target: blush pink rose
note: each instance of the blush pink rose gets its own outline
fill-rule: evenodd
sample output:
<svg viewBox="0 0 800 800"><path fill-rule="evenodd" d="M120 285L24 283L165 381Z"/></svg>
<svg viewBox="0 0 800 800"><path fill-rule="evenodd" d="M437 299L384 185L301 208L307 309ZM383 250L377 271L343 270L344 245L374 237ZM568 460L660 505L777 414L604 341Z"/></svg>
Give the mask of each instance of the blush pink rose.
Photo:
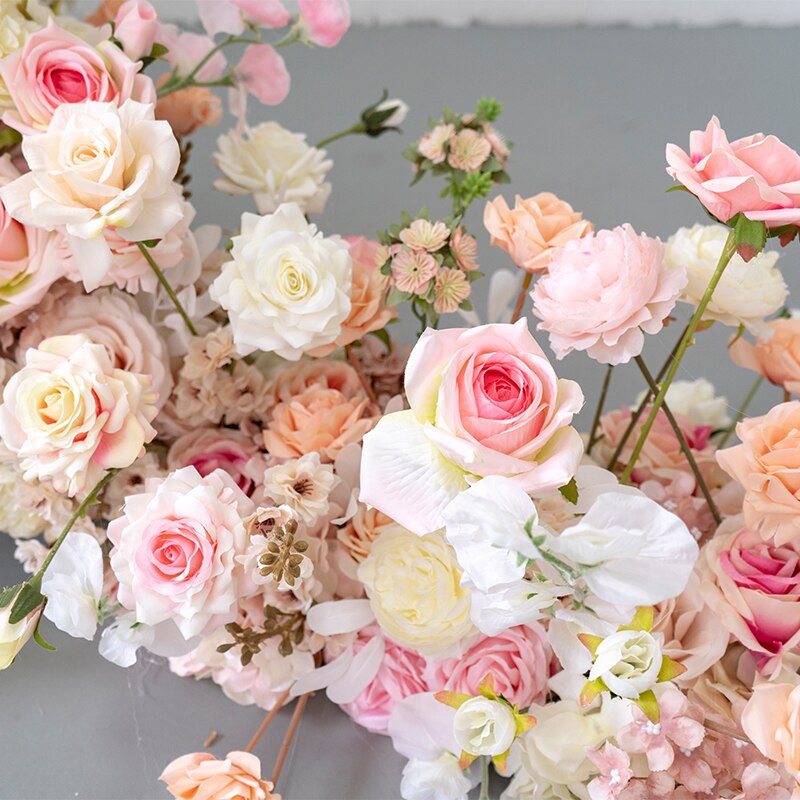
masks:
<svg viewBox="0 0 800 800"><path fill-rule="evenodd" d="M254 512L254 506L224 471L218 470L204 477L193 467L185 467L163 478L150 478L143 492L126 498L122 516L108 525L108 538L113 546L110 556L111 567L119 582L118 599L123 607L135 613L136 622L151 626L172 623L186 640L209 633L234 619L243 577L235 556L245 554L247 538L243 519Z"/></svg>
<svg viewBox="0 0 800 800"><path fill-rule="evenodd" d="M800 401L776 405L764 416L747 419L738 424L736 430L742 444L716 452L720 464L745 490L743 510L746 526L759 531L764 539L774 538L778 547L800 537Z"/></svg>
<svg viewBox="0 0 800 800"><path fill-rule="evenodd" d="M113 103L118 106L130 99L145 103L154 103L156 98L155 88L151 79L140 73L141 63L133 61L115 45L109 41L104 41L94 47L75 35L61 28L50 18L46 27L28 37L23 47L9 55L0 62L0 76L5 82L14 105L14 110L5 112L2 119L5 123L27 134L46 130L57 108L62 105L92 101Z"/></svg>
<svg viewBox="0 0 800 800"><path fill-rule="evenodd" d="M792 545L781 546L762 540L758 533L741 526L740 518L731 518L724 522L716 534L703 548L700 561L701 590L705 600L721 625L757 656L761 670L769 673L777 669L783 655L795 649L800 643L800 552Z"/></svg>
<svg viewBox="0 0 800 800"><path fill-rule="evenodd" d="M495 691L520 708L525 709L535 703L544 703L548 690L547 685L553 663L553 653L547 640L547 633L538 622L513 627L496 636L484 637L471 646L462 657L432 663L426 676L431 687L477 696L482 681L489 674L493 675Z"/></svg>
<svg viewBox="0 0 800 800"><path fill-rule="evenodd" d="M167 456L167 466L170 471L189 466L194 467L201 476L206 476L218 469L222 470L228 474L242 491L249 495L253 491L254 482L245 469L248 462L259 451L250 437L235 429L219 428L200 428L179 436L171 446Z"/></svg>
<svg viewBox="0 0 800 800"><path fill-rule="evenodd" d="M800 223L800 155L775 136L759 133L730 142L715 115L704 130L690 133L690 146L688 154L676 145L668 144L666 149L667 173L694 194L712 215L724 223L740 212L750 220L764 221L769 227Z"/></svg>
<svg viewBox="0 0 800 800"><path fill-rule="evenodd" d="M242 57L235 69L235 77L238 85L265 105L278 105L287 98L290 88L290 76L283 58L274 48L267 44L253 44L246 47Z"/></svg>
<svg viewBox="0 0 800 800"><path fill-rule="evenodd" d="M728 349L732 360L738 365L761 374L772 383L795 395L800 395L800 319L795 318L785 319L781 318L766 322L769 335L764 338L758 338L754 344L740 336Z"/></svg>
<svg viewBox="0 0 800 800"><path fill-rule="evenodd" d="M325 47L332 47L338 44L350 26L350 10L347 0L298 0L300 11L309 37L315 44Z"/></svg>
<svg viewBox="0 0 800 800"><path fill-rule="evenodd" d="M423 675L426 667L425 658L415 651L397 644L390 639L384 638L384 656L377 673L371 682L352 702L343 704L342 709L352 717L354 721L371 732L388 735L388 721L394 707L398 702L411 695L431 690ZM353 645L354 654L359 652L373 637L382 635L379 627L374 624L361 630Z"/></svg>
<svg viewBox="0 0 800 800"><path fill-rule="evenodd" d="M132 60L136 61L149 54L157 36L159 26L157 12L148 0L127 0L117 12L115 20L114 36L122 45L124 53Z"/></svg>
<svg viewBox="0 0 800 800"><path fill-rule="evenodd" d="M687 281L685 269L666 269L663 264L663 247L660 240L637 234L629 224L610 230L604 230L568 242L552 255L548 272L539 279L533 292L534 313L541 321L537 328L548 332L551 346L560 360L574 350L583 351L600 363L611 364L625 363L642 352L645 333L658 334Z"/></svg>
<svg viewBox="0 0 800 800"><path fill-rule="evenodd" d="M273 783L261 779L261 763L257 757L248 752L236 751L227 754L224 760L207 753L191 753L175 759L164 770L158 779L167 784L167 790L175 800L212 800L225 798L229 800L280 800L280 796L273 793Z"/></svg>

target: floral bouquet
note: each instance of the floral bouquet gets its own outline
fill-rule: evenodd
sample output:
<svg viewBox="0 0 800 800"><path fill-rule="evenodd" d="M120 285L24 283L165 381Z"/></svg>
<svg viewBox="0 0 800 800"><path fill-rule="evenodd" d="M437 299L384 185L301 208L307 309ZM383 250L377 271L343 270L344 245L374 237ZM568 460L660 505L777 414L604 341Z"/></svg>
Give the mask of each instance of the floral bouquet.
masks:
<svg viewBox="0 0 800 800"><path fill-rule="evenodd" d="M790 246L800 227L800 155L772 135L729 140L716 118L690 135L689 151L667 146L667 172L712 218L661 241L624 225L599 232L567 203L546 191L510 204L495 190L506 181L510 147L496 127L502 106L484 97L469 114L445 110L405 152L415 183L437 184L448 209L405 214L373 239L324 233L308 217L322 213L331 193L327 147L341 137L398 131L408 108L385 94L349 127L314 146L274 122L247 125L248 103L278 104L290 89L281 49L291 45L336 46L350 24L345 0L301 0L295 16L277 0L198 0L203 34L162 23L147 0L105 1L88 20L78 20L39 0L0 0L0 384L0 529L12 536L27 578L0 592L0 670L31 640L48 650L41 618L74 637L98 640L101 655L124 668L136 664L139 649L164 658L177 675L212 680L237 704L256 704L269 712L250 742L225 756L164 754L166 790L175 798L272 798L308 697L318 691L408 759L399 792L408 800L462 800L478 785L488 798L490 767L509 779L506 800L799 800L800 791L800 401L800 319L788 309L775 246ZM244 213L237 231L194 225L188 166L193 131L220 123L224 98L236 124L217 140L218 192L252 197L257 213ZM729 356L758 377L733 419L708 380L676 381L682 358L712 324L731 327ZM465 214L479 201L488 235L518 269L493 272L485 325L471 306L472 286L483 277ZM587 433L572 426L586 399L579 384L559 377L543 343L559 359L576 350L607 366ZM293 716L274 766L264 768L254 751L278 709L294 701ZM631 361L641 374L641 394L620 410L603 408L615 368ZM783 401L762 417L745 418L763 379L783 390ZM672 340L666 363L654 369L641 358L647 335ZM410 313L420 324L413 347L392 335L392 323ZM692 306L691 320L677 337L669 325L677 302Z"/></svg>

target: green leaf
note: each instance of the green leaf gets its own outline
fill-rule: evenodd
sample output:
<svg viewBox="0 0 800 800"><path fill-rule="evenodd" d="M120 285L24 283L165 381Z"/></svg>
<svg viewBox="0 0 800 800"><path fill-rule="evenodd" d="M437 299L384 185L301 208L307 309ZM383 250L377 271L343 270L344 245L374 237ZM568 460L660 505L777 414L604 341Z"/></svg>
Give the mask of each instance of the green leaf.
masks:
<svg viewBox="0 0 800 800"><path fill-rule="evenodd" d="M737 252L744 261L748 262L758 254L765 247L767 236L766 224L762 221L752 221L741 212L726 223L734 230L734 242Z"/></svg>
<svg viewBox="0 0 800 800"><path fill-rule="evenodd" d="M477 102L476 109L476 115L483 120L490 122L496 120L501 114L504 106L494 98L484 97Z"/></svg>
<svg viewBox="0 0 800 800"><path fill-rule="evenodd" d="M145 240L141 242L144 246L150 249L155 248L161 239L151 239L149 240Z"/></svg>
<svg viewBox="0 0 800 800"><path fill-rule="evenodd" d="M12 148L22 141L22 135L17 131L11 128L6 128L1 130L0 131L0 150L4 150Z"/></svg>
<svg viewBox="0 0 800 800"><path fill-rule="evenodd" d="M471 301L467 299L466 299L460 304L459 308L465 311L472 311L473 309L473 305Z"/></svg>
<svg viewBox="0 0 800 800"><path fill-rule="evenodd" d="M373 331L369 333L374 336L380 340L384 345L387 351L386 353L391 352L391 348L392 344L390 335L385 328Z"/></svg>
<svg viewBox="0 0 800 800"><path fill-rule="evenodd" d="M563 495L565 499L574 505L577 504L578 498L579 496L577 484L575 478L573 478L566 484L559 488L559 492Z"/></svg>
<svg viewBox="0 0 800 800"><path fill-rule="evenodd" d="M688 188L682 184L678 184L672 186L665 190L667 194L668 193L683 191L692 194Z"/></svg>
<svg viewBox="0 0 800 800"><path fill-rule="evenodd" d="M6 608L10 604L14 597L20 589L21 584L17 584L13 586L4 588L0 594L0 608Z"/></svg>
<svg viewBox="0 0 800 800"><path fill-rule="evenodd" d="M9 624L16 624L24 619L44 602L44 597L41 593L40 589L41 585L41 576L35 575L27 582L23 584L12 607L9 619Z"/></svg>

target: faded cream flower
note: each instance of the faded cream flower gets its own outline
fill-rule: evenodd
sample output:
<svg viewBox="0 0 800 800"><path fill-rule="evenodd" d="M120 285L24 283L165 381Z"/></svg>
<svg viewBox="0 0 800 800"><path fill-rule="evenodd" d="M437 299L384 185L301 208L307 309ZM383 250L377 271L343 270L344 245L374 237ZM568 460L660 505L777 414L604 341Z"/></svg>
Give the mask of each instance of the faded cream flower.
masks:
<svg viewBox="0 0 800 800"><path fill-rule="evenodd" d="M453 125L448 123L436 126L430 131L423 136L418 145L419 152L426 158L435 164L442 163L446 157L446 153L445 146L448 144L455 133L455 129Z"/></svg>
<svg viewBox="0 0 800 800"><path fill-rule="evenodd" d="M448 164L455 169L459 169L469 173L478 169L491 155L492 147L488 139L473 129L465 128L450 139L450 153L448 157Z"/></svg>
<svg viewBox="0 0 800 800"><path fill-rule="evenodd" d="M407 227L400 232L399 237L402 242L412 248L425 250L429 252L434 252L440 249L448 239L450 232L446 225L440 221L434 222L424 219L416 219Z"/></svg>
<svg viewBox="0 0 800 800"><path fill-rule="evenodd" d="M457 310L469 296L471 291L471 285L462 272L456 269L441 268L437 274L434 286L434 309L438 314L451 313Z"/></svg>
<svg viewBox="0 0 800 800"><path fill-rule="evenodd" d="M337 479L330 464L320 464L319 453L310 453L301 457L270 468L265 471L263 481L263 492L276 503L285 504L306 524L310 525L329 512L329 497Z"/></svg>
<svg viewBox="0 0 800 800"><path fill-rule="evenodd" d="M39 570L47 556L49 552L49 548L45 547L39 540L35 539L23 539L15 541L15 545L14 557L22 566L24 571L29 574L33 574Z"/></svg>
<svg viewBox="0 0 800 800"><path fill-rule="evenodd" d="M25 17L20 10L18 0L0 0L0 59L21 48L29 34L37 29L38 25ZM13 109L14 105L7 88L4 79L0 76L0 111Z"/></svg>

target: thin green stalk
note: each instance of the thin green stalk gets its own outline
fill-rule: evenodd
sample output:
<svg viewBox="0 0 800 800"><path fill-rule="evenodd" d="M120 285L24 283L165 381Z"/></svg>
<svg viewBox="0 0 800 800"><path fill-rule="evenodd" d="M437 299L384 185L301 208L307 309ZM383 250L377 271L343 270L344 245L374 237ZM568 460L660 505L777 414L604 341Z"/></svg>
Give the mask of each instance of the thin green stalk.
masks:
<svg viewBox="0 0 800 800"><path fill-rule="evenodd" d="M614 365L610 363L607 368L601 390L592 424L587 450L587 455L591 454L593 448L599 439L597 432L605 403L609 387Z"/></svg>
<svg viewBox="0 0 800 800"><path fill-rule="evenodd" d="M489 787L489 756L483 756L480 758L481 776L480 791L479 800L490 800Z"/></svg>
<svg viewBox="0 0 800 800"><path fill-rule="evenodd" d="M349 128L327 137L323 139L314 146L317 148L322 148L331 143L351 135L361 134L366 131L366 127L363 122L358 122Z"/></svg>
<svg viewBox="0 0 800 800"><path fill-rule="evenodd" d="M747 409L757 393L764 380L764 375L759 375L754 382L730 425L725 431L718 443L718 449L722 449L734 432L737 425L745 416Z"/></svg>
<svg viewBox="0 0 800 800"><path fill-rule="evenodd" d="M137 242L137 247L146 259L152 270L168 295L176 309L182 317L188 329L193 336L198 336L197 331L191 319L178 298L176 294L161 270L152 257L146 245L142 242Z"/></svg>
<svg viewBox="0 0 800 800"><path fill-rule="evenodd" d="M681 449L692 471L705 500L717 525L721 523L722 519L699 467L681 429L665 400L661 406L678 440ZM650 388L651 392L655 393L659 388L641 356L637 356L635 360Z"/></svg>
<svg viewBox="0 0 800 800"><path fill-rule="evenodd" d="M683 357L703 316L726 267L736 252L735 230L731 229L717 265L709 283L690 321L682 338L670 367L653 401L649 415L642 428L631 456L620 479L622 483L628 483L633 470L658 412L664 403L667 392L674 379Z"/></svg>

